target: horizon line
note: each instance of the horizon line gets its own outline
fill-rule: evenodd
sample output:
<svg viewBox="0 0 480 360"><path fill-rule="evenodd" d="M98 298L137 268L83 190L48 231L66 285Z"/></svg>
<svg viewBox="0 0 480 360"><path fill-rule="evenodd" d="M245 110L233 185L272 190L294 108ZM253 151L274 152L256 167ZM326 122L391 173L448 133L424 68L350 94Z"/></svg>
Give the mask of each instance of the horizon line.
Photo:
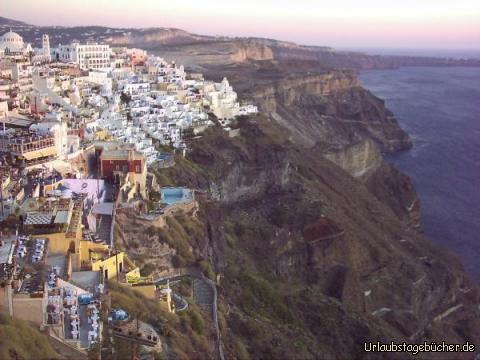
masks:
<svg viewBox="0 0 480 360"><path fill-rule="evenodd" d="M154 29L166 29L181 30L193 35L208 37L222 37L234 39L236 38L245 39L254 39L271 40L288 43L292 43L300 46L311 47L324 47L336 50L387 50L410 51L457 51L480 52L480 47L476 48L468 48L464 47L460 48L417 47L393 47L377 45L336 45L314 44L307 44L296 41L288 40L266 36L229 35L221 34L205 34L179 27L163 26L147 26L149 27L134 26L122 27L117 25L112 26L96 24L56 25L42 25L36 24L10 17L0 16L2 18L7 20L19 22L24 24L2 25L7 27L24 26L29 26L43 28L55 28L96 27L116 29L124 29L128 30L133 29L137 30Z"/></svg>

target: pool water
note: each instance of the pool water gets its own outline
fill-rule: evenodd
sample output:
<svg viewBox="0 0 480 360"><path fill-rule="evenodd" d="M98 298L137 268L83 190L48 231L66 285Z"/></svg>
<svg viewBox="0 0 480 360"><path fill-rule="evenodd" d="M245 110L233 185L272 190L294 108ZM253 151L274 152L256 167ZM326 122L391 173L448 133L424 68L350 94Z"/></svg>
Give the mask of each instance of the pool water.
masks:
<svg viewBox="0 0 480 360"><path fill-rule="evenodd" d="M192 200L192 191L186 188L163 188L162 190L161 188L161 193L162 203L169 205L188 202Z"/></svg>

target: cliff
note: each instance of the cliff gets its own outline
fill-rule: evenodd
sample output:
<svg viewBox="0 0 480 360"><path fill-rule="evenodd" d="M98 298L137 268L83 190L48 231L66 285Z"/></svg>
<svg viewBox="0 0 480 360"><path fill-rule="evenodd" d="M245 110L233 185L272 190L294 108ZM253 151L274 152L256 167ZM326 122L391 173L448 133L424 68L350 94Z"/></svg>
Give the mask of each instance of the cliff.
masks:
<svg viewBox="0 0 480 360"><path fill-rule="evenodd" d="M407 149L412 146L408 135L401 128L391 112L384 107L384 102L360 86L358 79L353 71L332 70L318 74L301 74L259 84L247 90L242 94L257 104L263 112L270 114L271 118L288 128L297 141L308 147L316 146L328 150L333 149L337 150L369 138L383 151L389 152ZM240 89L245 88L240 84Z"/></svg>
<svg viewBox="0 0 480 360"><path fill-rule="evenodd" d="M421 216L420 201L410 178L401 172L392 165L385 162L375 143L371 140L366 140L353 144L339 150L324 153L323 156L334 163L352 176L365 184L368 190L382 202L390 207L399 218L404 221L408 228L414 230L421 231Z"/></svg>
<svg viewBox="0 0 480 360"><path fill-rule="evenodd" d="M259 61L269 60L273 60L274 57L272 49L264 44L254 41L236 41L234 44L234 52L231 56L231 60L234 62Z"/></svg>
<svg viewBox="0 0 480 360"><path fill-rule="evenodd" d="M112 46L133 46L147 48L154 46L169 44L177 44L197 42L206 42L212 39L211 37L203 36L190 33L180 29L168 28L163 28L157 29L147 29L135 30L135 29L119 34L114 34L107 39L106 39Z"/></svg>
<svg viewBox="0 0 480 360"><path fill-rule="evenodd" d="M372 140L365 140L358 143L350 145L343 149L336 151L324 153L324 157L333 162L338 166L348 172L352 176L356 178L369 178L371 174L375 172L383 163L383 158Z"/></svg>
<svg viewBox="0 0 480 360"><path fill-rule="evenodd" d="M220 315L225 321L222 333L227 356L236 358L240 348L253 358L357 358L382 358L372 354L362 354L363 341L374 340L421 342L425 341L474 342L480 340L478 303L480 296L479 288L468 279L457 259L450 254L440 250L402 219L402 209L411 199L392 201L403 193L396 190L406 185L395 169L386 177L387 168L382 163L365 179L352 177L347 171L357 171L357 163L376 156L368 153L374 146L367 143L349 147L350 155L340 155L332 161L290 140L289 130L264 116L240 122L241 135L230 140L221 130L211 129L199 140L193 143L187 160L178 161L178 168L167 170L166 177L203 191L206 199L200 205L199 221L205 226L203 246L195 250L213 264L215 272L220 275ZM378 185L375 179L392 178L391 186ZM365 154L358 160L353 160L359 151ZM383 188L376 194L371 186ZM407 358L404 353L397 358Z"/></svg>

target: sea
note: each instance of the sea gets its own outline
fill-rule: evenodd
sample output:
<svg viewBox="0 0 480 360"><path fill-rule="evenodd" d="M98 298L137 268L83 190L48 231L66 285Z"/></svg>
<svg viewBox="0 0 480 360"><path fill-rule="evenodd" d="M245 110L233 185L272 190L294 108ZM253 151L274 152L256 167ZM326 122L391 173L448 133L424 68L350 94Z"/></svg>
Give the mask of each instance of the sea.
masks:
<svg viewBox="0 0 480 360"><path fill-rule="evenodd" d="M458 254L470 276L480 283L480 68L456 67L405 67L393 70L378 70L361 72L359 76L363 86L385 101L388 108L393 111L401 126L410 134L414 145L411 150L387 156L386 160L394 164L412 178L421 201L422 209L422 220L424 232L435 242Z"/></svg>

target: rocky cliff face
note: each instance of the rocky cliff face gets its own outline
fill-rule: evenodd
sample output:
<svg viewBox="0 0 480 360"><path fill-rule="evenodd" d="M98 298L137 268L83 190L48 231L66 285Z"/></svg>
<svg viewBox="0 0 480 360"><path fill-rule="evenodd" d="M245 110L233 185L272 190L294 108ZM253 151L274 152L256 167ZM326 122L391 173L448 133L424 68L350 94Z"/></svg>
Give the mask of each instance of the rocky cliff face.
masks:
<svg viewBox="0 0 480 360"><path fill-rule="evenodd" d="M372 140L367 139L358 143L347 146L343 149L336 151L324 153L324 157L333 162L338 166L348 172L352 176L356 178L369 178L371 174L375 172L383 163L383 159L381 154Z"/></svg>
<svg viewBox="0 0 480 360"><path fill-rule="evenodd" d="M407 149L412 146L409 137L400 127L393 115L385 106L383 101L361 87L355 73L351 71L331 70L315 74L309 73L293 74L275 79L257 81L257 85L243 92L242 96L248 97L260 107L261 111L288 131L291 140L330 160L353 176L365 183L375 196L392 208L399 217L413 228L420 229L420 203L410 179L389 165L384 164L381 152L391 152ZM244 79L239 81L242 89Z"/></svg>
<svg viewBox="0 0 480 360"><path fill-rule="evenodd" d="M250 41L238 41L234 43L234 48L236 51L231 56L232 61L237 62L258 61L273 60L273 53L272 49L264 44L258 42Z"/></svg>
<svg viewBox="0 0 480 360"><path fill-rule="evenodd" d="M310 74L283 79L264 85L259 85L252 91L246 93L255 103L259 104L261 110L271 115L273 119L289 129L296 140L308 147L318 145L326 149L339 149L366 139L372 139L382 151L396 151L409 148L411 144L409 137L399 126L393 115L384 105L383 101L361 87L355 74L350 71L340 71L336 70L314 75Z"/></svg>
<svg viewBox="0 0 480 360"><path fill-rule="evenodd" d="M410 229L418 231L422 231L421 220L421 205L415 189L411 180L408 176L404 174L392 165L382 162L380 166L375 169L375 171L364 177L364 181L368 189L381 201L390 207L399 218L405 222L406 226Z"/></svg>
<svg viewBox="0 0 480 360"><path fill-rule="evenodd" d="M323 156L334 163L355 178L364 183L367 187L380 201L389 206L400 219L405 222L410 229L421 231L421 223L420 202L415 189L411 180L408 176L402 173L392 165L385 163L382 156L374 142L371 140L365 140L336 151L323 153Z"/></svg>
<svg viewBox="0 0 480 360"><path fill-rule="evenodd" d="M122 34L113 34L108 40L109 43L115 46L141 46L149 48L153 46L157 46L163 44L177 43L178 44L196 42L205 42L209 40L209 37L192 34L180 29L166 28L161 29L146 29L139 31L129 31Z"/></svg>
<svg viewBox="0 0 480 360"><path fill-rule="evenodd" d="M479 288L466 277L456 258L435 247L402 219L406 207L410 207L409 184L393 170L380 165L365 179L352 177L347 171L355 174L357 163L373 155L364 156L358 161L352 161L359 150L364 151L373 145L351 146L351 156L340 155L332 161L289 140L290 132L269 119L260 117L251 123L245 120L241 126L241 135L231 140L219 131L209 132L193 146L189 158L202 169L198 174L201 180L197 181L212 197L202 208L201 218L208 230L209 257L222 277L220 288L220 300L226 324L224 338L227 355L236 357L240 341L252 357L259 358L293 357L310 358L356 358L375 358L376 354L362 354L363 341L371 340L446 341L459 342L480 340L478 303L480 296ZM375 184L378 179L391 179L387 186ZM392 202L390 191L400 194L400 200ZM382 191L375 193L370 187L381 187ZM298 342L298 347L292 347L292 337Z"/></svg>

